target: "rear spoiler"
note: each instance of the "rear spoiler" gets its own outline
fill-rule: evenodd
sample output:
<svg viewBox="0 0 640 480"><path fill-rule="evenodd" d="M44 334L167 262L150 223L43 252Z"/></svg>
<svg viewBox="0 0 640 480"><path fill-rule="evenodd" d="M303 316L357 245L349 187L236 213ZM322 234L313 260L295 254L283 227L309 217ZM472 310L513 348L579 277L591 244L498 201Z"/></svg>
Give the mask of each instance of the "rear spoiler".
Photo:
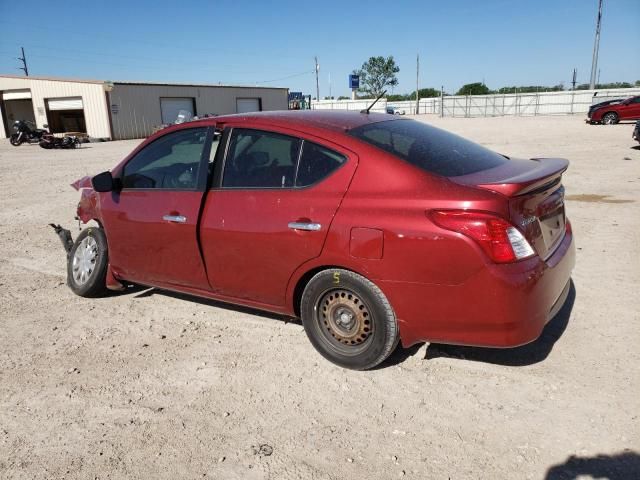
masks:
<svg viewBox="0 0 640 480"><path fill-rule="evenodd" d="M568 160L560 158L535 158L530 160L512 159L497 167L467 175L456 177L449 177L449 179L457 183L493 191L509 197L529 193L542 187L548 188L559 182L561 176L567 169L569 165Z"/></svg>

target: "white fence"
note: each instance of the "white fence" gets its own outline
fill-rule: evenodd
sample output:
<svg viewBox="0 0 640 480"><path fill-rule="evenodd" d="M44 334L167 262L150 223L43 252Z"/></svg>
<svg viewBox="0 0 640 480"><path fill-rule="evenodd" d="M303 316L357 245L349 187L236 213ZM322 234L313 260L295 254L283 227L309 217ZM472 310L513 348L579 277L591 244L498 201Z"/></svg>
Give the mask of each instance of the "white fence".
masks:
<svg viewBox="0 0 640 480"><path fill-rule="evenodd" d="M419 114L434 114L455 117L521 116L586 114L591 105L609 99L624 98L635 95L640 95L640 88L628 88L630 89L566 91L558 92L522 93L462 96L449 96L433 98L423 98L419 100ZM373 100L324 100L319 102L312 102L312 109L335 109L359 111L368 107ZM388 102L384 99L380 99L370 111L377 112L385 112L387 107L394 107L407 114L416 114L416 101Z"/></svg>

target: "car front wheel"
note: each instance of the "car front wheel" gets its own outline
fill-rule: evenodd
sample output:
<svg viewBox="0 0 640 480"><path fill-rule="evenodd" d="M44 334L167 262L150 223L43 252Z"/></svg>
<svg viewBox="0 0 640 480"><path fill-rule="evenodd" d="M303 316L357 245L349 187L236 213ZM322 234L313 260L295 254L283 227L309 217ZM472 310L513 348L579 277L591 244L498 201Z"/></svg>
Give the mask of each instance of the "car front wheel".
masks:
<svg viewBox="0 0 640 480"><path fill-rule="evenodd" d="M341 367L358 370L366 370L374 367L386 359L396 347L399 337L397 324L394 311L383 293L376 285L359 274L344 269L329 269L316 274L307 285L302 296L301 307L301 316L305 331L314 347L327 359Z"/></svg>
<svg viewBox="0 0 640 480"><path fill-rule="evenodd" d="M606 125L610 125L617 124L619 120L617 114L613 112L610 112L605 114L602 118L602 123Z"/></svg>
<svg viewBox="0 0 640 480"><path fill-rule="evenodd" d="M67 276L67 282L72 291L81 297L97 297L107 294L106 279L108 256L106 236L101 228L90 227L82 231L77 238L68 255Z"/></svg>

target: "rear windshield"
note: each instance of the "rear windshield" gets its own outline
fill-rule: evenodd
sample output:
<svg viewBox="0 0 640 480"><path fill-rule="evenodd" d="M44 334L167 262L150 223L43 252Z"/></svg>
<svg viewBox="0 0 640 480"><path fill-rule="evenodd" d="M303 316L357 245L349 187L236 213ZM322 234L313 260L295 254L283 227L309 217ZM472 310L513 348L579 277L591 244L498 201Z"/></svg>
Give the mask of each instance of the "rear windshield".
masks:
<svg viewBox="0 0 640 480"><path fill-rule="evenodd" d="M445 131L414 120L404 119L368 124L352 129L349 134L409 162L415 166L434 174L448 177L465 175L492 168L502 164L507 161L505 157L470 141Z"/></svg>

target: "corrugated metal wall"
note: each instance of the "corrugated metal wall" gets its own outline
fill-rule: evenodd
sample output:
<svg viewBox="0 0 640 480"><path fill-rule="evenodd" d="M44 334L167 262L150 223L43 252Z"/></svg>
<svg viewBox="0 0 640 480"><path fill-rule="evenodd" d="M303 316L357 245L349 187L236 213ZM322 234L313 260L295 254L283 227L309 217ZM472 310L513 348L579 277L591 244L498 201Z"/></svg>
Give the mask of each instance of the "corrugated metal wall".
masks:
<svg viewBox="0 0 640 480"><path fill-rule="evenodd" d="M288 90L284 88L266 88L207 86L192 86L114 83L114 89L109 94L114 135L114 139L140 138L150 135L155 127L162 124L160 104L160 97L187 97L195 99L197 115L212 114L218 115L236 113L236 98L261 98L262 110L286 110L288 106Z"/></svg>
<svg viewBox="0 0 640 480"><path fill-rule="evenodd" d="M34 114L38 128L42 128L47 123L45 101L49 98L72 97L82 97L87 131L90 136L98 138L111 138L105 95L105 87L103 83L96 83L64 81L49 79L41 79L0 77L0 91L27 89L31 91ZM5 138L4 129L0 128L0 138Z"/></svg>

